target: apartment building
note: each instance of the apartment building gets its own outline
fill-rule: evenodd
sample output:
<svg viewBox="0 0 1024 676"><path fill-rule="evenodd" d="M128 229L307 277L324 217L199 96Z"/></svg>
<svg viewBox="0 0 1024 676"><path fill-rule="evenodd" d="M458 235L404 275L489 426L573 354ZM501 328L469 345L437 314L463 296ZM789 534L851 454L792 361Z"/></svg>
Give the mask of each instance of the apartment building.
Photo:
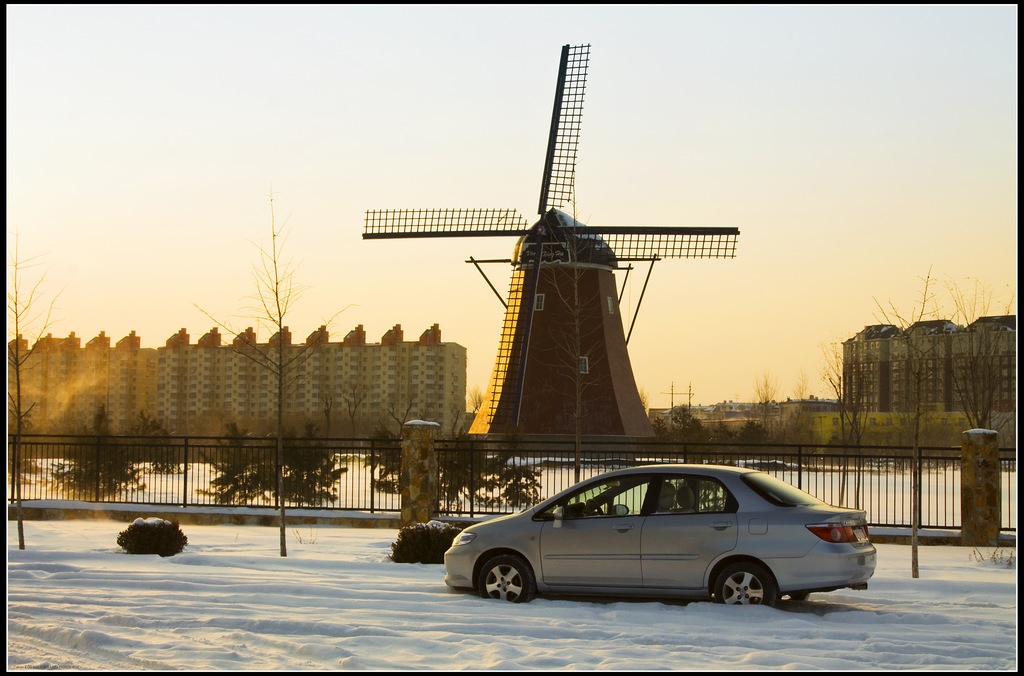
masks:
<svg viewBox="0 0 1024 676"><path fill-rule="evenodd" d="M82 346L81 339L72 332L66 338L57 338L49 334L39 340L22 367L21 395L24 409L32 408L28 417L29 432L57 430L72 432L87 432L94 429L94 420L103 411L111 432L130 430L141 411L153 411L155 405L157 350L152 348L142 348L140 339L133 331L111 347L109 337L102 332ZM8 364L8 390L13 392L15 376L10 358ZM18 337L21 354L28 354L29 347L26 339Z"/></svg>
<svg viewBox="0 0 1024 676"><path fill-rule="evenodd" d="M64 340L48 336L39 343L23 369L23 401L36 403L32 418L34 431L90 432L101 405L109 418L111 433L128 433L141 412L163 424L169 433L179 435L222 435L229 422L256 435L272 431L276 423L278 395L277 364L284 364L281 401L286 427L299 436L314 426L320 436L367 436L380 428L396 434L409 418L439 422L446 433L457 431L464 423L466 404L466 348L458 344L442 342L440 328L436 323L413 341L406 341L401 325L392 326L377 343L368 343L363 325L357 326L339 342L331 342L327 327L321 326L302 342L294 343L289 328L261 343L251 327L227 342L215 326L193 343L186 329L179 330L159 348L142 348L134 331L111 348L109 339L102 333L82 347L74 333ZM9 387L13 387L13 372L9 362Z"/></svg>
<svg viewBox="0 0 1024 676"><path fill-rule="evenodd" d="M397 434L403 422L413 418L438 422L446 432L457 431L462 424L466 406L466 348L458 344L442 342L440 328L436 323L415 341L405 341L401 325L395 325L383 335L379 343L367 343L365 328L359 324L339 342L332 342L324 325L296 344L288 327L261 344L251 326L226 344L216 326L192 345L185 329L172 336L159 351L158 380L162 385L157 396L156 415L176 434L220 433L230 421L249 432L264 433L276 423L279 383L282 389L282 411L286 426L296 434L303 434L308 426L314 426L321 436L365 436L381 428ZM280 384L276 375L279 363L285 366Z"/></svg>
<svg viewBox="0 0 1024 676"><path fill-rule="evenodd" d="M869 325L843 344L844 395L847 405L862 411L899 413L912 410L915 391L919 391L922 410L935 413L964 411L988 402L994 414L1011 415L1016 412L1016 315L981 317L965 328L946 320L920 321L902 330L891 324Z"/></svg>

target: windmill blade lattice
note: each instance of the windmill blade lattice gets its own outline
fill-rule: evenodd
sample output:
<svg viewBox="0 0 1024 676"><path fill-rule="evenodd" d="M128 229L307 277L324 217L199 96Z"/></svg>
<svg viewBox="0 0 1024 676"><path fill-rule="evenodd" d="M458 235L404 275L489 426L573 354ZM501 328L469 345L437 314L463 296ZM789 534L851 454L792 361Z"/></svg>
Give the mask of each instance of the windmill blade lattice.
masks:
<svg viewBox="0 0 1024 676"><path fill-rule="evenodd" d="M734 258L739 229L735 228L711 227L706 228L688 227L665 227L623 226L613 227L587 226L586 231L601 235L607 244L615 251L618 261L639 261L660 258L692 258L697 259Z"/></svg>
<svg viewBox="0 0 1024 676"><path fill-rule="evenodd" d="M538 214L542 215L552 208L558 208L573 201L574 180L590 45L575 46L565 45L562 50L551 125L541 188Z"/></svg>
<svg viewBox="0 0 1024 676"><path fill-rule="evenodd" d="M497 236L524 235L530 227L524 217L515 209L402 209L398 210L367 210L363 239L378 239L412 237L439 237L492 235Z"/></svg>

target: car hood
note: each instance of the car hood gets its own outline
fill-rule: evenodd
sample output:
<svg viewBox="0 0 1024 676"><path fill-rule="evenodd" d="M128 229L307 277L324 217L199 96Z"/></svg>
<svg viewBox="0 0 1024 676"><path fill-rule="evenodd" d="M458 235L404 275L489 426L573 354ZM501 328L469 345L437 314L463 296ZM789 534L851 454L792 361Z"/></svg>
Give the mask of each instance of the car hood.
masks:
<svg viewBox="0 0 1024 676"><path fill-rule="evenodd" d="M502 515L487 519L468 527L463 531L474 532L479 532L482 530L486 530L495 524L521 519L531 519L533 514L537 509L536 506L515 513Z"/></svg>

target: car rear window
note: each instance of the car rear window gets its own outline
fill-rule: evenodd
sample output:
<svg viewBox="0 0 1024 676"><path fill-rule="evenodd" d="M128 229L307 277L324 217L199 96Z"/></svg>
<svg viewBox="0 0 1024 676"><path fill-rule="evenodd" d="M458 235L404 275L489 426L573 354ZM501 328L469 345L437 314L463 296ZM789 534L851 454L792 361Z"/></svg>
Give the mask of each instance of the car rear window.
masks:
<svg viewBox="0 0 1024 676"><path fill-rule="evenodd" d="M816 505L824 504L822 501L790 484L764 472L751 472L741 477L744 482L762 497L773 504L783 506Z"/></svg>

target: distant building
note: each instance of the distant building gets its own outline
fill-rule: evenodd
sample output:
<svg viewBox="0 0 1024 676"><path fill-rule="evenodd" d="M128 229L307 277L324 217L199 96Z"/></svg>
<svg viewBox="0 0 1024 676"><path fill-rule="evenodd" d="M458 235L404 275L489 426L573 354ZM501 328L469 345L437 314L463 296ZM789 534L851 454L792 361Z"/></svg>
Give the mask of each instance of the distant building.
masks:
<svg viewBox="0 0 1024 676"><path fill-rule="evenodd" d="M788 398L783 402L778 402L778 409L781 422L784 426L789 425L798 420L805 417L820 414L832 414L839 410L838 400L819 398L812 395L804 399L794 399Z"/></svg>
<svg viewBox="0 0 1024 676"><path fill-rule="evenodd" d="M155 402L157 350L143 347L133 331L111 347L109 338L102 332L82 346L79 338L72 332L65 338L56 338L49 334L38 341L22 369L22 401L25 408L33 406L28 419L30 432L45 432L57 429L83 433L93 429L93 420L102 410L105 414L112 430L128 430L141 411L153 411ZM8 368L8 391L13 391L14 373L9 359ZM30 345L20 336L20 348L26 355Z"/></svg>
<svg viewBox="0 0 1024 676"><path fill-rule="evenodd" d="M982 317L965 328L945 320L916 322L904 331L895 326L886 324L869 326L843 343L844 399L861 410L875 412L905 412L912 406L912 387L915 369L921 373L920 402L925 410L936 412L964 411L968 386L981 387L991 392L993 412L1012 413L1016 411L1016 317L1012 316Z"/></svg>
<svg viewBox="0 0 1024 676"><path fill-rule="evenodd" d="M920 404L920 411L933 418L939 414L961 414L987 407L992 413L991 427L1005 431L1003 443L1015 443L1016 387L1016 316L981 317L965 328L946 320L919 321L903 331L892 324L870 325L843 343L843 372L844 406L847 411L877 414L905 414L914 410L915 404ZM920 379L919 402L914 401L914 382ZM967 420L962 416L946 417L954 425ZM876 416L880 424L892 424L892 418Z"/></svg>
<svg viewBox="0 0 1024 676"><path fill-rule="evenodd" d="M945 444L969 427L968 411L991 410L990 427L1000 432L1000 445L1013 446L1016 442L1016 315L983 316L964 328L948 320L919 321L903 330L892 324L869 325L843 343L843 400L812 398L762 404L726 401L710 406L692 406L689 413L705 426L713 424L738 427L749 421L762 422L803 439L811 439L825 443L843 443L855 437L852 427L855 422L863 439L882 444L906 444L908 438L907 415L919 405L922 427L927 428L928 436ZM671 422L673 409L651 409L651 418ZM915 390L919 390L919 401L914 401Z"/></svg>
<svg viewBox="0 0 1024 676"><path fill-rule="evenodd" d="M675 415L685 411L695 420L705 427L712 427L735 431L740 429L749 422L763 423L766 418L777 420L780 414L780 405L774 401L766 405L750 402L736 402L729 400L710 405L683 405L662 409L650 409L649 415L652 421L659 420L666 424L672 424Z"/></svg>
<svg viewBox="0 0 1024 676"><path fill-rule="evenodd" d="M223 345L216 327L192 345L183 329L169 339L159 353L158 380L165 385L157 397L157 417L179 433L221 430L227 422L234 422L244 429L264 431L277 415L276 377L259 359L282 341L285 363L293 364L285 379L283 412L286 423L298 435L306 424L315 425L322 435L370 434L377 425L397 433L401 423L413 417L438 422L444 430L458 430L465 412L466 376L466 349L459 344L442 342L440 329L436 323L415 341L406 341L400 324L386 332L379 343L367 343L363 325L356 326L341 342L330 342L327 330L323 325L300 343L293 343L289 328L260 344L251 327L234 338L231 345Z"/></svg>
<svg viewBox="0 0 1024 676"><path fill-rule="evenodd" d="M301 343L293 343L289 328L261 344L250 327L226 344L216 326L192 344L185 328L170 336L161 348L142 348L134 331L113 346L103 332L82 347L74 333L61 340L50 335L40 340L23 369L23 401L36 404L31 416L32 431L91 432L96 413L105 409L112 433L128 433L141 412L163 424L170 434L222 434L228 422L255 433L266 433L276 421L278 393L272 371L259 363L260 355L283 343L285 363L294 365L286 371L283 404L286 427L297 435L304 434L307 425L315 426L321 436L369 435L379 426L397 434L402 421L419 418L440 423L446 432L460 430L466 411L466 348L458 344L442 342L440 327L435 324L414 341L405 341L401 325L394 325L378 343L367 343L363 325L357 326L339 342L330 342L326 327L321 326ZM9 363L9 388L14 374Z"/></svg>

